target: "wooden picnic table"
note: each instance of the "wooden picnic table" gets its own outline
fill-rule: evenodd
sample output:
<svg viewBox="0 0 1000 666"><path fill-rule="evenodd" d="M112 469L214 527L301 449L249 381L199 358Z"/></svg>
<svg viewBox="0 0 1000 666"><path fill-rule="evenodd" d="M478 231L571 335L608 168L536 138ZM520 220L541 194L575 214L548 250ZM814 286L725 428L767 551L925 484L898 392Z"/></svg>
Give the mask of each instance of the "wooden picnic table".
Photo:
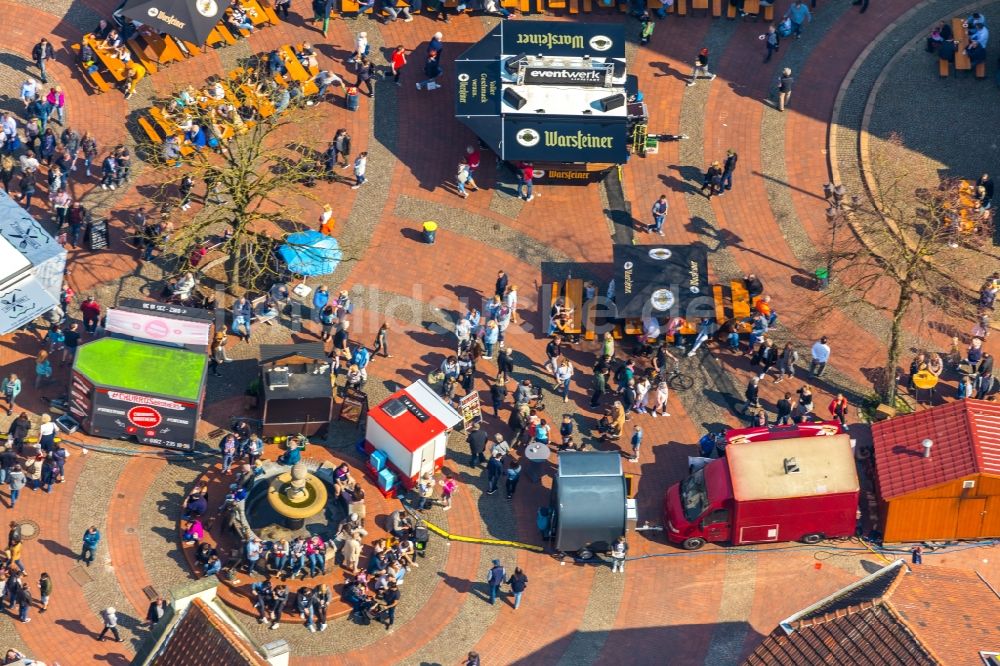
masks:
<svg viewBox="0 0 1000 666"><path fill-rule="evenodd" d="M161 35L147 25L139 27L139 33L145 45L144 53L148 59L160 65L184 60L185 56L175 41L168 36Z"/></svg>
<svg viewBox="0 0 1000 666"><path fill-rule="evenodd" d="M965 20L962 18L952 18L952 25L954 37L958 44L958 48L955 57L955 66L956 70L971 70L971 62L968 56L965 52L965 48L969 45L969 41L968 32L965 26Z"/></svg>
<svg viewBox="0 0 1000 666"><path fill-rule="evenodd" d="M297 57L295 53L288 44L279 48L279 53L283 58L286 69L290 78L303 83L311 78L310 74L306 70Z"/></svg>
<svg viewBox="0 0 1000 666"><path fill-rule="evenodd" d="M86 34L83 40L92 50L97 58L116 81L123 81L125 77L126 64L117 57L109 54L91 34Z"/></svg>

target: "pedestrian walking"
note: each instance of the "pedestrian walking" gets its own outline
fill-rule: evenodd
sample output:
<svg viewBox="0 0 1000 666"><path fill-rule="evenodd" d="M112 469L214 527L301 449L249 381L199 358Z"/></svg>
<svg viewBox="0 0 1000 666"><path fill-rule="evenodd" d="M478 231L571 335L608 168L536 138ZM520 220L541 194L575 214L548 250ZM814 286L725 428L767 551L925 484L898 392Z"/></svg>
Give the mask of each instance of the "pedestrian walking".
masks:
<svg viewBox="0 0 1000 666"><path fill-rule="evenodd" d="M759 376L756 375L751 378L745 391L745 401L741 412L745 414L751 409L756 409L760 407L759 398Z"/></svg>
<svg viewBox="0 0 1000 666"><path fill-rule="evenodd" d="M48 82L46 68L46 62L54 58L54 49L47 39L43 37L32 49L32 58L40 72L40 79L43 84Z"/></svg>
<svg viewBox="0 0 1000 666"><path fill-rule="evenodd" d="M703 178L703 184L701 188L701 193L705 194L707 189L707 196L710 200L713 194L719 194L721 190L722 177L723 173L720 162L714 160L708 169L707 169Z"/></svg>
<svg viewBox="0 0 1000 666"><path fill-rule="evenodd" d="M380 351L385 358L390 358L393 356L389 353L388 338L388 327L387 323L383 323L378 330L373 345L372 356L371 360L374 360L375 357Z"/></svg>
<svg viewBox="0 0 1000 666"><path fill-rule="evenodd" d="M104 623L104 627L98 637L98 641L103 641L107 633L110 631L118 643L124 642L118 630L118 621L115 607L108 607L101 612L101 616Z"/></svg>
<svg viewBox="0 0 1000 666"><path fill-rule="evenodd" d="M532 162L521 162L517 164L518 172L518 196L525 201L530 201L534 198L533 189L533 181L534 171Z"/></svg>
<svg viewBox="0 0 1000 666"><path fill-rule="evenodd" d="M7 415L11 416L18 397L22 389L22 384L17 374L12 373L0 383L0 393L7 405Z"/></svg>
<svg viewBox="0 0 1000 666"><path fill-rule="evenodd" d="M821 377L829 360L831 352L827 337L823 336L818 341L814 343L811 349L811 353L810 374Z"/></svg>
<svg viewBox="0 0 1000 666"><path fill-rule="evenodd" d="M359 189L366 181L366 172L368 155L367 151L362 151L354 161L354 173L356 181L356 184L352 186L352 189Z"/></svg>
<svg viewBox="0 0 1000 666"><path fill-rule="evenodd" d="M612 560L612 573L624 572L625 561L628 550L628 545L625 539L624 534L616 539L612 545L610 553Z"/></svg>
<svg viewBox="0 0 1000 666"><path fill-rule="evenodd" d="M458 490L457 481L446 472L445 473L445 478L440 483L442 487L441 499L444 511L449 511L452 507L452 500L454 495Z"/></svg>
<svg viewBox="0 0 1000 666"><path fill-rule="evenodd" d="M654 223L648 230L656 233L662 236L664 235L662 228L669 210L669 206L666 194L662 194L654 203L652 207L652 212Z"/></svg>
<svg viewBox="0 0 1000 666"><path fill-rule="evenodd" d="M80 306L81 313L83 320L85 331L93 336L95 333L102 314L101 306L96 300L93 295L89 295Z"/></svg>
<svg viewBox="0 0 1000 666"><path fill-rule="evenodd" d="M515 610L519 608L522 598L528 582L528 578L520 567L516 567L514 572L510 577L507 582L514 596L513 606Z"/></svg>
<svg viewBox="0 0 1000 666"><path fill-rule="evenodd" d="M33 602L33 597L30 588L27 584L22 584L19 589L16 597L19 609L18 617L21 622L24 623L30 622L31 619L28 615L29 610Z"/></svg>
<svg viewBox="0 0 1000 666"><path fill-rule="evenodd" d="M398 45L391 54L390 59L390 67L394 82L397 86L400 85L400 78L402 71L407 64L407 60L405 52L405 47L402 45Z"/></svg>
<svg viewBox="0 0 1000 666"><path fill-rule="evenodd" d="M915 546L910 550L911 556L911 564L918 565L922 564L922 548L919 546Z"/></svg>
<svg viewBox="0 0 1000 666"><path fill-rule="evenodd" d="M843 427L847 427L846 419L849 411L849 404L846 398L842 393L838 393L830 404L828 408L829 413L840 422Z"/></svg>
<svg viewBox="0 0 1000 666"><path fill-rule="evenodd" d="M487 464L486 471L488 486L486 493L488 495L494 494L497 490L498 485L504 471L503 466L503 454L494 453L489 460Z"/></svg>
<svg viewBox="0 0 1000 666"><path fill-rule="evenodd" d="M492 560L492 568L488 571L486 581L489 588L489 600L491 605L494 605L501 586L506 580L506 572L499 559Z"/></svg>
<svg viewBox="0 0 1000 666"><path fill-rule="evenodd" d="M800 38L803 25L811 21L811 14L808 7L800 0L794 0L785 14L785 18L790 19L792 26L792 32L797 40Z"/></svg>
<svg viewBox="0 0 1000 666"><path fill-rule="evenodd" d="M708 68L709 58L709 48L702 48L699 52L696 58L690 80L685 84L688 86L694 86L700 74L701 75L711 81L716 78L716 74L711 73Z"/></svg>
<svg viewBox="0 0 1000 666"><path fill-rule="evenodd" d="M417 508L420 511L425 511L428 505L433 503L433 496L435 483L431 472L424 472L420 477L417 484L417 490L419 498Z"/></svg>
<svg viewBox="0 0 1000 666"><path fill-rule="evenodd" d="M793 348L791 342L785 344L778 359L778 371L773 383L779 383L786 378L792 378L794 375L794 369L798 359L798 352Z"/></svg>
<svg viewBox="0 0 1000 666"><path fill-rule="evenodd" d="M10 508L14 507L22 489L27 483L27 477L22 470L20 465L15 464L7 476L7 482L9 486Z"/></svg>
<svg viewBox="0 0 1000 666"><path fill-rule="evenodd" d="M483 462L485 462L485 450L488 439L488 435L482 427L481 423L474 423L471 427L471 431L467 437L467 442L470 447L470 451L471 455L469 465L472 467L477 467Z"/></svg>
<svg viewBox="0 0 1000 666"><path fill-rule="evenodd" d="M575 371L569 360L564 357L560 362L556 372L555 378L557 391L561 393L564 403L568 401L569 390L571 381Z"/></svg>
<svg viewBox="0 0 1000 666"><path fill-rule="evenodd" d="M40 613L45 613L51 596L53 587L51 577L47 572L42 572L40 576L38 584L40 597L39 601L40 607Z"/></svg>
<svg viewBox="0 0 1000 666"><path fill-rule="evenodd" d="M152 626L158 623L164 616L168 605L166 600L158 596L150 602L147 610L146 621L142 624L145 626Z"/></svg>
<svg viewBox="0 0 1000 666"><path fill-rule="evenodd" d="M518 484L521 474L522 468L519 460L514 459L507 468L505 485L507 494L507 500L511 500Z"/></svg>
<svg viewBox="0 0 1000 666"><path fill-rule="evenodd" d="M642 426L636 425L631 439L632 457L632 462L638 462L639 456L643 434Z"/></svg>
<svg viewBox="0 0 1000 666"><path fill-rule="evenodd" d="M765 35L765 45L767 50L767 54L763 62L766 64L770 61L774 53L778 51L780 46L780 38L775 26L773 24L768 27L768 31Z"/></svg>
<svg viewBox="0 0 1000 666"><path fill-rule="evenodd" d="M794 83L791 69L786 67L783 70L778 82L778 110L782 112L789 103Z"/></svg>
<svg viewBox="0 0 1000 666"><path fill-rule="evenodd" d="M738 155L733 149L729 149L725 160L723 164L723 170L721 182L721 190L718 195L722 196L727 191L732 189L732 182L733 176L738 160Z"/></svg>
<svg viewBox="0 0 1000 666"><path fill-rule="evenodd" d="M93 561L101 538L100 532L96 526L91 526L85 532L82 539L83 545L81 555L81 560L89 567Z"/></svg>

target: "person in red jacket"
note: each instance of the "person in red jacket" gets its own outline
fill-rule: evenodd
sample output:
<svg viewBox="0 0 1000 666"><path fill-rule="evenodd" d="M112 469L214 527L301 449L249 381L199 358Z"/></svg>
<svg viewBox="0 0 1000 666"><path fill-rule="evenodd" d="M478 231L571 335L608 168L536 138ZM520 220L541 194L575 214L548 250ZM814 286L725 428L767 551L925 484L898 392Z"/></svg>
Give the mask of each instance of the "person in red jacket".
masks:
<svg viewBox="0 0 1000 666"><path fill-rule="evenodd" d="M80 307L83 319L85 329L89 334L94 334L101 316L101 305L95 300L93 296L88 296Z"/></svg>
<svg viewBox="0 0 1000 666"><path fill-rule="evenodd" d="M405 54L405 49L402 45L398 45L391 55L391 67L396 85L400 85L400 74L407 62Z"/></svg>
<svg viewBox="0 0 1000 666"><path fill-rule="evenodd" d="M838 420L839 420L842 426L847 427L846 420L849 406L847 400L842 393L838 393L834 399L830 404L828 408L830 414Z"/></svg>

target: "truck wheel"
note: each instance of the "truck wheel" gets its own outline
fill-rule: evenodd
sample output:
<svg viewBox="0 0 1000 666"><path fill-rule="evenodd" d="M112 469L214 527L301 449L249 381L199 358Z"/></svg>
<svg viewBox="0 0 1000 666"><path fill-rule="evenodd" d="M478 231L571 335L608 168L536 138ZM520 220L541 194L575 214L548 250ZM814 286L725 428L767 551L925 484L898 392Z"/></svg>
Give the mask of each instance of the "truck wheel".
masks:
<svg viewBox="0 0 1000 666"><path fill-rule="evenodd" d="M818 543L824 539L824 535L817 533L811 533L813 534L808 534L802 537L801 540L803 543L812 545Z"/></svg>
<svg viewBox="0 0 1000 666"><path fill-rule="evenodd" d="M589 560L593 558L595 554L590 550L585 548L578 551L577 555L579 559L585 560Z"/></svg>
<svg viewBox="0 0 1000 666"><path fill-rule="evenodd" d="M687 550L696 550L701 548L706 543L704 539L699 537L693 537L687 539L682 543L682 547Z"/></svg>

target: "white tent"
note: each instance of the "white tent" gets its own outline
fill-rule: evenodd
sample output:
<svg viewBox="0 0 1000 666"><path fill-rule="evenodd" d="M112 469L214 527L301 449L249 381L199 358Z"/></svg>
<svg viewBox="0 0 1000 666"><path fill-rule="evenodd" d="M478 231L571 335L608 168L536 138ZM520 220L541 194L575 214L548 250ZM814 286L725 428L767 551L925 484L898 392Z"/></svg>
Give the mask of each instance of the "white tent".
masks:
<svg viewBox="0 0 1000 666"><path fill-rule="evenodd" d="M0 190L0 334L7 334L51 310L58 302L63 280L66 262L66 250L24 209L4 192Z"/></svg>

